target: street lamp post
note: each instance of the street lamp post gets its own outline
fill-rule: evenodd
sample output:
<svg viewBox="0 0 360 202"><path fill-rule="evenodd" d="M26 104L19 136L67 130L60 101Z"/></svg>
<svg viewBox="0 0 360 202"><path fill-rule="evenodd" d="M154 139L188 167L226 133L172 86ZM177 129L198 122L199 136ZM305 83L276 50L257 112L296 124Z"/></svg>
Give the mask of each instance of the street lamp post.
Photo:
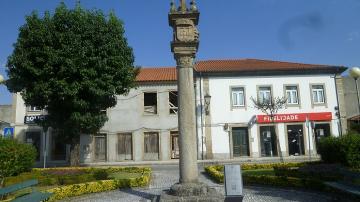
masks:
<svg viewBox="0 0 360 202"><path fill-rule="evenodd" d="M0 74L0 84L4 83L5 80L3 76Z"/></svg>
<svg viewBox="0 0 360 202"><path fill-rule="evenodd" d="M357 80L360 76L360 68L358 67L354 67L352 68L351 68L349 73L352 78L354 78L356 90L358 105L358 115L360 115L360 101L358 87Z"/></svg>

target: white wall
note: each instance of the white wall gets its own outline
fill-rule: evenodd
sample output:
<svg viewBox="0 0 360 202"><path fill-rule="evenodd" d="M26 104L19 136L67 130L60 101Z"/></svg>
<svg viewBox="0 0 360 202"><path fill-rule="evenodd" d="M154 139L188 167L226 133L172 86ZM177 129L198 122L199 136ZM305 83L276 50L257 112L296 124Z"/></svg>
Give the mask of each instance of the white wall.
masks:
<svg viewBox="0 0 360 202"><path fill-rule="evenodd" d="M331 131L333 135L339 136L336 117L334 113L334 107L337 106L336 90L333 75L318 75L314 76L304 75L293 76L285 75L287 76L235 77L209 77L209 90L211 97L211 130L213 146L213 153L217 153L222 154L230 152L229 139L229 133L222 128L226 122L231 125L246 124L250 121L252 117L263 113L255 108L250 98L252 97L257 98L257 86L262 85L270 85L272 88L272 95L275 97L284 97L284 84L293 84L299 86L300 106L294 107L289 107L279 110L278 114L297 113L330 112L332 112ZM326 102L326 106L312 106L311 97L310 84L321 84L325 84ZM230 90L231 86L245 86L245 108L231 109L231 96ZM259 156L258 130L257 123L250 128L250 143L252 148L253 156L255 157ZM286 147L285 136L285 127L284 123L279 123L277 130L280 134L280 140L281 150L285 152Z"/></svg>

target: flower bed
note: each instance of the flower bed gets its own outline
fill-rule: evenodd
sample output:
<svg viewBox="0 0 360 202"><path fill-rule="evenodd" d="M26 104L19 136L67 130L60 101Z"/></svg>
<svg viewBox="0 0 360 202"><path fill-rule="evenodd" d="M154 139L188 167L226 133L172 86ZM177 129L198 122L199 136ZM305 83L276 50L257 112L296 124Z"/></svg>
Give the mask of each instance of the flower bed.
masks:
<svg viewBox="0 0 360 202"><path fill-rule="evenodd" d="M144 168L142 171L141 176L136 178L118 179L106 180L77 184L63 186L47 190L47 191L55 194L50 198L50 201L58 200L69 197L77 196L85 194L100 192L114 190L119 188L136 187L140 187L149 185L151 174L151 168Z"/></svg>
<svg viewBox="0 0 360 202"><path fill-rule="evenodd" d="M71 167L67 168L48 168L44 169L34 168L31 172L23 173L18 176L6 178L5 183L7 186L31 179L36 179L40 182L37 187L40 190L46 191L54 193L50 200L57 200L69 197L85 194L106 191L112 190L120 188L146 186L149 184L151 175L151 168L145 167L119 167L99 168L77 167Z"/></svg>

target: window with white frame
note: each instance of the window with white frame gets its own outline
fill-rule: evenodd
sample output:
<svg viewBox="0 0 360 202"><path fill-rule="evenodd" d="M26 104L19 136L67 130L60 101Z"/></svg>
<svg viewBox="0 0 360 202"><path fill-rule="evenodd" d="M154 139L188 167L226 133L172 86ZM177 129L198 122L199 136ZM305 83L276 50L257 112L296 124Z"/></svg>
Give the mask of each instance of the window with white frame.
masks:
<svg viewBox="0 0 360 202"><path fill-rule="evenodd" d="M321 104L325 103L325 97L324 86L322 85L312 85L312 95L313 103L316 104Z"/></svg>
<svg viewBox="0 0 360 202"><path fill-rule="evenodd" d="M28 111L41 111L39 107L33 106L28 106Z"/></svg>
<svg viewBox="0 0 360 202"><path fill-rule="evenodd" d="M241 107L245 106L245 97L244 88L242 87L233 87L232 89L231 87L232 105L234 107Z"/></svg>
<svg viewBox="0 0 360 202"><path fill-rule="evenodd" d="M298 90L297 86L286 86L285 89L286 87L285 91L286 91L287 104L299 104L298 95Z"/></svg>
<svg viewBox="0 0 360 202"><path fill-rule="evenodd" d="M270 103L271 101L271 87L269 86L265 86L267 87L259 87L258 96L259 102L262 103Z"/></svg>

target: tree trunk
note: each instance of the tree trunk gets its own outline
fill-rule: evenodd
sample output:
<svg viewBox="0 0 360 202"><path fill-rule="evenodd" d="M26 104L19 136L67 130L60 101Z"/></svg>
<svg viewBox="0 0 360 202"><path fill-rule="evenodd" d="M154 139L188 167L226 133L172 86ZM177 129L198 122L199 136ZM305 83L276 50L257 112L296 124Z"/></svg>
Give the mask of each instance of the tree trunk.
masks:
<svg viewBox="0 0 360 202"><path fill-rule="evenodd" d="M280 162L283 163L284 163L284 161L281 150L280 145L279 137L278 137L276 132L275 131L275 135L277 147L277 151L280 158Z"/></svg>
<svg viewBox="0 0 360 202"><path fill-rule="evenodd" d="M70 153L70 166L72 167L76 167L80 165L80 146L79 142L75 142L77 143L73 143L71 144Z"/></svg>

